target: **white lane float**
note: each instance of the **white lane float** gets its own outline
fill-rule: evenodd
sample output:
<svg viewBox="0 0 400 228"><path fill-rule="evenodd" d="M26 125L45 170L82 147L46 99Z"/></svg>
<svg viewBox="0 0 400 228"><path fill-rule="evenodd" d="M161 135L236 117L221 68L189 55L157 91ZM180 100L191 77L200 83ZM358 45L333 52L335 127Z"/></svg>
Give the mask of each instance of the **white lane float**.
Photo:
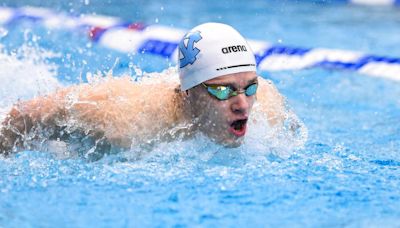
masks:
<svg viewBox="0 0 400 228"><path fill-rule="evenodd" d="M400 1L398 0L348 0L349 3L354 4L365 5L382 6L400 6Z"/></svg>

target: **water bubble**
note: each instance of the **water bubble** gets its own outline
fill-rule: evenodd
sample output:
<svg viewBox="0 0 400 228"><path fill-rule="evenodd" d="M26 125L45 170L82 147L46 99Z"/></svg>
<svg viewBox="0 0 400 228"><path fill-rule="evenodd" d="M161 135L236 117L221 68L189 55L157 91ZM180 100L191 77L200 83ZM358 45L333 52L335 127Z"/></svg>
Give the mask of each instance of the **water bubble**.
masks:
<svg viewBox="0 0 400 228"><path fill-rule="evenodd" d="M32 34L31 30L30 29L26 29L25 31L24 29L24 41L28 41L31 40Z"/></svg>
<svg viewBox="0 0 400 228"><path fill-rule="evenodd" d="M32 36L32 40L33 42L37 42L40 38L39 36L33 34Z"/></svg>
<svg viewBox="0 0 400 228"><path fill-rule="evenodd" d="M158 23L159 22L159 18L155 18L155 23Z"/></svg>
<svg viewBox="0 0 400 228"><path fill-rule="evenodd" d="M91 4L90 3L90 0L84 0L84 4L87 5Z"/></svg>
<svg viewBox="0 0 400 228"><path fill-rule="evenodd" d="M129 69L132 70L133 70L135 76L139 78L143 76L143 72L141 68L133 63L129 63Z"/></svg>

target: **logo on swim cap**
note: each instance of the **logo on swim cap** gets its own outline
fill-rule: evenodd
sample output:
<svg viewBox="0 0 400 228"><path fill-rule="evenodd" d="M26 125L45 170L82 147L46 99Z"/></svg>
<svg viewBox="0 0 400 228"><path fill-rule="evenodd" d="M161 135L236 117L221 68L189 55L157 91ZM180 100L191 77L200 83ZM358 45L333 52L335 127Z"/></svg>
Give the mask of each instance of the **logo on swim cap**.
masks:
<svg viewBox="0 0 400 228"><path fill-rule="evenodd" d="M235 45L237 46L233 46L225 47L221 49L222 51L222 53L227 54L233 52L237 52L246 51L247 53L247 49L245 45Z"/></svg>
<svg viewBox="0 0 400 228"><path fill-rule="evenodd" d="M195 31L195 32L187 34L180 43L179 45L180 51L182 54L183 58L180 59L180 68L182 68L189 64L193 64L196 60L196 56L201 52L198 48L194 47L194 43L196 43L202 39L202 38L199 31ZM186 40L186 44L185 46L185 42Z"/></svg>

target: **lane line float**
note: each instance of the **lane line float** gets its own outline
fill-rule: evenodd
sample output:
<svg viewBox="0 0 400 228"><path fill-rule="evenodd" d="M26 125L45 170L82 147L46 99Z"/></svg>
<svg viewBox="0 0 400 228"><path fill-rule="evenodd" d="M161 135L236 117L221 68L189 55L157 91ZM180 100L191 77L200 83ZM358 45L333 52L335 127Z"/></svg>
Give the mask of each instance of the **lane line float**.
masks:
<svg viewBox="0 0 400 228"><path fill-rule="evenodd" d="M115 17L96 15L86 15L76 16L68 14L55 12L45 8L29 7L14 8L0 7L0 25L7 26L12 26L22 21L29 21L35 23L39 23L51 29L63 29L76 30L87 33L89 38L94 42L114 50L127 53L146 53L164 57L176 62L178 54L178 42L184 34L185 30L159 25L145 25L142 23L135 23L127 22ZM310 48L296 47L281 45L275 45L268 42L257 40L248 40L250 45L254 51L259 70L268 71L297 70L316 67L335 70L346 70L355 71L361 74L385 78L395 80L400 80L400 58L375 55L370 55L352 51L320 48Z"/></svg>

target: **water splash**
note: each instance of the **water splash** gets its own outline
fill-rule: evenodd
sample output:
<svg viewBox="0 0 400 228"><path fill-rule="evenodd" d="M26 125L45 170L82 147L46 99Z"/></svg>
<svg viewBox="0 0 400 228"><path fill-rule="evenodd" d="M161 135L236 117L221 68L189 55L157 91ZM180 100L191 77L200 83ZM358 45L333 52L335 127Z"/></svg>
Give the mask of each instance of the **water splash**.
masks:
<svg viewBox="0 0 400 228"><path fill-rule="evenodd" d="M0 27L0 40L8 35L8 30L3 27Z"/></svg>
<svg viewBox="0 0 400 228"><path fill-rule="evenodd" d="M46 62L46 58L54 57L56 54L52 52L25 44L16 50L12 51L7 51L0 47L0 68L2 69L0 72L0 96L0 106L2 117L4 117L4 113L8 110L10 106L19 100L22 100L32 98L36 96L47 94L54 91L62 85L56 78L57 70L57 66Z"/></svg>

